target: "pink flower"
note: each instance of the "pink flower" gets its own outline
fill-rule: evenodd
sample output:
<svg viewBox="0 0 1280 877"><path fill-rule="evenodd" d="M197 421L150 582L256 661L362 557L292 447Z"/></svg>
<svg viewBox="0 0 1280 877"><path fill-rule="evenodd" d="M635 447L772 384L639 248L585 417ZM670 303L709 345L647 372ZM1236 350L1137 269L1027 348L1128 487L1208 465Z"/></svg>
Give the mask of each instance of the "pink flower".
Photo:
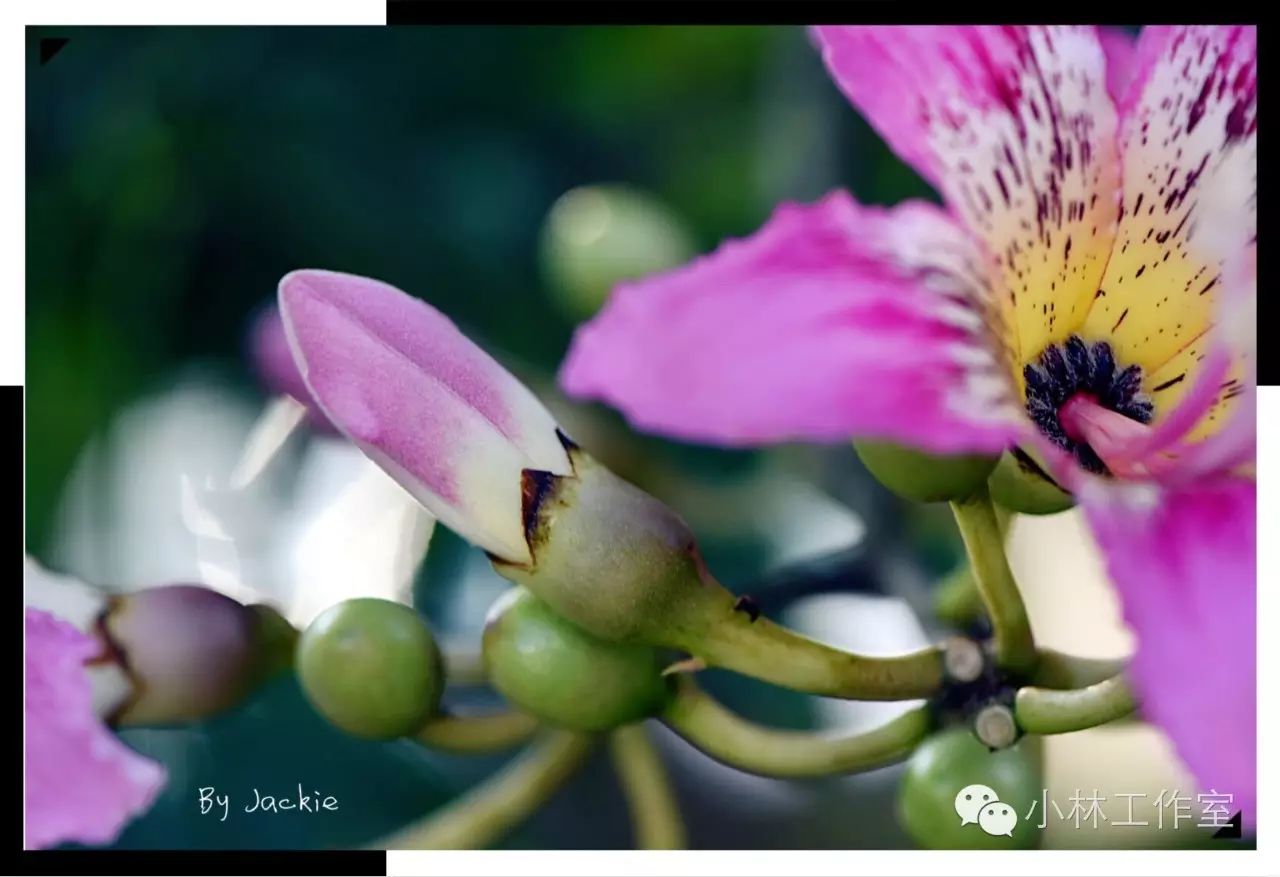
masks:
<svg viewBox="0 0 1280 877"><path fill-rule="evenodd" d="M578 331L560 376L570 394L610 401L642 428L690 440L741 446L795 440L887 439L934 452L996 452L1015 446L1040 458L1059 483L1076 494L1097 536L1139 644L1130 671L1147 716L1165 729L1204 789L1231 794L1249 824L1255 817L1255 519L1252 310L1256 301L1256 29L1249 27L1152 27L1133 42L1086 27L823 27L814 32L835 82L895 150L941 192L945 208L915 201L891 209L865 208L840 191L810 205L783 205L759 232L672 272L619 286L601 314Z"/></svg>
<svg viewBox="0 0 1280 877"><path fill-rule="evenodd" d="M112 843L127 821L149 808L166 779L162 766L137 754L118 740L96 715L86 664L100 656L100 643L44 611L28 608L25 612L26 661L24 709L25 747L25 847L44 848L67 842L102 844Z"/></svg>

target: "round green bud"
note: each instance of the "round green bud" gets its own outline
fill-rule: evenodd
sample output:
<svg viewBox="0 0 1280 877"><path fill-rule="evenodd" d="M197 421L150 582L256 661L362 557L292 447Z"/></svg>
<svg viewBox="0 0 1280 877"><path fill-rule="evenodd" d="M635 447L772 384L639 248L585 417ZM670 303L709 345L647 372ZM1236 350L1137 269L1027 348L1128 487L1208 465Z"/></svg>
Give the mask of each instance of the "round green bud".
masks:
<svg viewBox="0 0 1280 877"><path fill-rule="evenodd" d="M1018 453L1007 451L1001 456L988 481L989 490L993 501L1000 506L1015 512L1037 515L1054 514L1074 507L1074 499L1071 494L1061 489L1045 472L1036 461L1024 452Z"/></svg>
<svg viewBox="0 0 1280 877"><path fill-rule="evenodd" d="M899 821L919 846L932 849L1031 849L1039 845L1041 834L1037 819L1025 819L1034 802L1040 803L1043 785L1036 738L1025 738L1009 748L992 752L965 726L940 731L924 741L912 755L899 787L898 802Z"/></svg>
<svg viewBox="0 0 1280 877"><path fill-rule="evenodd" d="M296 655L296 671L302 687L313 707L334 725L355 736L374 739L389 739L413 733L436 711L446 682L442 658L429 628L419 614L404 604L376 598L357 598L337 603L318 616L299 637Z"/></svg>
<svg viewBox="0 0 1280 877"><path fill-rule="evenodd" d="M892 491L905 498L920 502L934 502L961 499L970 495L979 488L992 472L998 458L994 456L972 455L938 456L929 454L893 443L876 441L854 441L854 447L859 457L873 476Z"/></svg>
<svg viewBox="0 0 1280 877"><path fill-rule="evenodd" d="M671 682L662 675L663 663L656 649L642 645L605 642L569 622L523 587L515 587L500 597L489 611L483 636L483 654L488 677L493 687L511 702L555 726L582 731L602 731L653 715L664 707L671 694Z"/></svg>
<svg viewBox="0 0 1280 877"><path fill-rule="evenodd" d="M691 236L677 216L657 199L624 186L594 185L571 189L554 204L543 225L540 256L555 300L568 316L576 320L589 317L599 309L617 283L662 271L685 263L696 253Z"/></svg>

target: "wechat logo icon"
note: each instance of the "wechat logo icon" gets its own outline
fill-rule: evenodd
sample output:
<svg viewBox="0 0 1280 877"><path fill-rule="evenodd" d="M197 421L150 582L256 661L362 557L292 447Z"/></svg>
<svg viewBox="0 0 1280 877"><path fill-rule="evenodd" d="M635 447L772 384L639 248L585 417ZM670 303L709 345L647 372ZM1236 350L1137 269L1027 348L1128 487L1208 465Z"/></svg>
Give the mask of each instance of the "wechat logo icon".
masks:
<svg viewBox="0 0 1280 877"><path fill-rule="evenodd" d="M964 787L957 793L954 804L955 810L961 821L961 825L976 824L986 833L993 836L1011 836L1018 819L1016 812L1012 806L999 800L997 793L990 787L978 783Z"/></svg>

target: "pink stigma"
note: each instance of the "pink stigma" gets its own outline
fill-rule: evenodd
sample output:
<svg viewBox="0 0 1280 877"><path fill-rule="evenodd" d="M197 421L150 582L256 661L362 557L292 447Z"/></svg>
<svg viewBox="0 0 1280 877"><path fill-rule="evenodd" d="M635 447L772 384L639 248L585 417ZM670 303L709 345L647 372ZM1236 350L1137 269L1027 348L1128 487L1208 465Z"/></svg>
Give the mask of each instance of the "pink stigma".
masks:
<svg viewBox="0 0 1280 877"><path fill-rule="evenodd" d="M1108 470L1117 477L1150 477L1170 468L1174 461L1171 457L1162 455L1143 457L1143 449L1147 446L1152 427L1101 405L1095 398L1086 393L1076 393L1064 402L1057 413L1064 432L1072 441L1088 445L1106 465Z"/></svg>

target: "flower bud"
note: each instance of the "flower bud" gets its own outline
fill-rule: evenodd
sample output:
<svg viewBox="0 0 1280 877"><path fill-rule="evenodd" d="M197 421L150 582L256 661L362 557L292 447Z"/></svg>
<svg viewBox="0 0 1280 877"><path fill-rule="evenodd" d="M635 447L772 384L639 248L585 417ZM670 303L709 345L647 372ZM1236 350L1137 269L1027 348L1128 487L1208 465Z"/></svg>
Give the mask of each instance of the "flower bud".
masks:
<svg viewBox="0 0 1280 877"><path fill-rule="evenodd" d="M265 606L247 607L211 589L193 585L168 585L111 597L97 623L98 634L106 645L106 654L99 662L113 662L122 667L131 684L129 694L110 717L115 724L161 724L202 720L238 703L261 682L288 666L288 655L295 633L275 611Z"/></svg>
<svg viewBox="0 0 1280 877"><path fill-rule="evenodd" d="M988 487L993 501L1002 507L1018 513L1038 515L1052 514L1073 508L1075 498L1056 484L1034 458L1024 451L1018 450L1006 451L1000 458L988 480Z"/></svg>
<svg viewBox="0 0 1280 877"><path fill-rule="evenodd" d="M576 321L594 315L618 282L643 277L684 264L697 253L690 234L678 216L653 197L625 186L594 185L576 188L559 197L548 214L541 233L541 259L554 299Z"/></svg>
<svg viewBox="0 0 1280 877"><path fill-rule="evenodd" d="M496 556L517 564L530 560L521 518L521 473L527 468L565 475L570 469L565 444L553 418L526 388L431 306L379 281L335 272L304 270L289 273L280 281L279 296L286 336L310 394L333 423L449 528Z"/></svg>
<svg viewBox="0 0 1280 877"><path fill-rule="evenodd" d="M979 488L991 473L998 459L994 456L976 455L938 456L889 442L871 441L854 441L854 447L860 459L875 478L898 495L919 502L937 502L965 498Z"/></svg>
<svg viewBox="0 0 1280 877"><path fill-rule="evenodd" d="M573 474L562 476L528 470L523 477L524 525L532 561L521 566L495 560L495 568L508 579L526 586L563 616L605 640L670 644L672 631L682 626L707 598L720 591L719 586L703 580L703 570L693 534L679 517L662 502L620 478L578 448L570 448Z"/></svg>
<svg viewBox="0 0 1280 877"><path fill-rule="evenodd" d="M323 271L296 271L281 280L280 299L287 337L310 392L332 422L446 525L488 552L498 572L528 589L565 619L601 639L684 650L697 665L725 667L813 693L878 700L929 695L941 681L941 661L936 649L882 660L851 655L784 630L753 613L707 573L688 527L671 509L597 463L566 437L532 394L430 306L378 281Z"/></svg>
<svg viewBox="0 0 1280 877"><path fill-rule="evenodd" d="M489 611L483 637L483 654L490 684L511 702L551 724L572 730L603 731L653 715L663 708L674 691L668 678L662 675L663 663L657 650L646 646L603 641L564 619L526 589L517 586L501 596Z"/></svg>
<svg viewBox="0 0 1280 877"><path fill-rule="evenodd" d="M446 681L443 660L430 630L418 612L398 602L373 598L356 598L340 602L319 615L302 634L297 644L296 669L303 691L315 709L336 726L353 735L373 739L390 739L416 732L438 707Z"/></svg>

